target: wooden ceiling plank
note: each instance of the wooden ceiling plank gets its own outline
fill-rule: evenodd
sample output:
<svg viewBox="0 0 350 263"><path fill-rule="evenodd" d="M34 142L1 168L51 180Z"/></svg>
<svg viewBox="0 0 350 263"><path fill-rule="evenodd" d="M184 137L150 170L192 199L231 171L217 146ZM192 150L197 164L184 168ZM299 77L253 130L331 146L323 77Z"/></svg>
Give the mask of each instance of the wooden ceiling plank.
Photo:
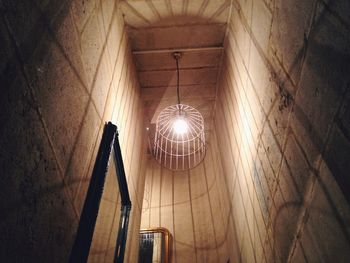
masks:
<svg viewBox="0 0 350 263"><path fill-rule="evenodd" d="M191 25L184 27L178 27L178 26L154 28L128 29L128 30L132 45L133 51L144 50L171 49L199 48L211 46L218 47L222 46L223 40L225 36L226 24L202 24L200 25Z"/></svg>
<svg viewBox="0 0 350 263"><path fill-rule="evenodd" d="M211 67L218 67L221 61L221 57L222 49L211 49L194 51L189 51L181 52L182 56L179 62L180 69L192 68ZM176 69L176 63L173 57L173 51L169 52L144 53L134 53L134 60L138 71L156 70L165 69Z"/></svg>
<svg viewBox="0 0 350 263"><path fill-rule="evenodd" d="M180 70L180 85L203 84L215 84L217 79L218 68L202 68L198 69ZM170 70L166 71L155 71L139 72L139 82L141 87L155 87L168 86L172 86L176 85L177 77L175 70Z"/></svg>

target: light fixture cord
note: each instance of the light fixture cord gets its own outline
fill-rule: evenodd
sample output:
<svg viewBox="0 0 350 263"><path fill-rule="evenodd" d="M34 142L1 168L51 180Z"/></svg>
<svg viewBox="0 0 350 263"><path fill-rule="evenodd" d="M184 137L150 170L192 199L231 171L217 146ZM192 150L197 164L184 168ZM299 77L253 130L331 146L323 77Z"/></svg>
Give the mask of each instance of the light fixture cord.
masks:
<svg viewBox="0 0 350 263"><path fill-rule="evenodd" d="M180 76L179 69L179 57L175 57L176 61L177 73L177 94L178 104L180 104L180 94L179 85L180 79L179 81Z"/></svg>

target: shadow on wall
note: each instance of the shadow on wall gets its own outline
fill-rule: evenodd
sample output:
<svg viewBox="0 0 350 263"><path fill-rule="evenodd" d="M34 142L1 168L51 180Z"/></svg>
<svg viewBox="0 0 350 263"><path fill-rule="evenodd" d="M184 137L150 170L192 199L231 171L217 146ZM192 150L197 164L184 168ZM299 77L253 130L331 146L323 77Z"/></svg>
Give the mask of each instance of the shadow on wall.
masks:
<svg viewBox="0 0 350 263"><path fill-rule="evenodd" d="M76 224L76 214L67 197L61 175L43 125L40 106L35 95L38 89L37 85L42 73L41 63L49 53L51 43L55 43L64 55L64 48L55 37L72 4L68 1L52 1L46 5L40 5L35 1L1 1L1 40L1 50L0 81L1 85L0 112L1 128L0 149L0 178L1 192L0 205L2 213L0 220L1 238L0 261L21 261L25 258L29 262L39 257L46 258L52 257L61 262L66 260L72 243ZM69 61L68 54L64 58Z"/></svg>
<svg viewBox="0 0 350 263"><path fill-rule="evenodd" d="M349 40L345 29L335 21L324 15L331 9L324 9L315 22L308 38L299 53L295 62L301 58L305 60L304 70L300 77L300 91L302 95L298 94L292 111L296 120L308 134L307 136L316 152L321 155L307 155L309 166L314 167L324 160L327 164L332 174L330 179L317 168L310 168L311 179L316 181L313 195L306 195L303 189L299 189L295 180L293 173L288 164L288 160L285 161L289 172L281 175L290 177L287 181L291 182L290 189L295 188L296 196L295 201L286 201L277 209L273 224L275 246L283 246L285 239L289 245L295 240L303 236L299 242L299 248L286 246L280 249L282 258L288 258L298 249L303 250L305 262L318 256L310 256L310 251L324 245L314 240L322 240L335 233L339 233L339 239L331 243L333 247L324 248L325 253L317 255L330 262L334 257L333 253L338 253L343 248L336 244L343 243L350 247L350 235L344 213L349 207L343 207L344 201L339 199L337 193L332 189L340 187L349 205L350 197L349 192L350 182L346 173L348 164L345 160L350 153L346 146L334 145L340 142L334 140L334 128L330 125L334 121L345 136L349 133L344 126L345 121L341 114L344 110L344 105L348 105L350 91L348 79L343 77L349 75L350 58L345 38ZM325 27L335 35L324 38ZM309 105L305 106L305 100L300 99L300 95L309 98ZM320 205L318 195L322 196L324 205ZM318 229L317 220L320 225L328 225L323 229ZM350 257L344 250L341 257L346 258ZM308 211L305 211L305 206L312 201ZM333 176L337 184L329 182ZM311 103L315 103L314 109L310 110ZM328 38L334 40L327 43ZM304 200L309 197L313 199Z"/></svg>

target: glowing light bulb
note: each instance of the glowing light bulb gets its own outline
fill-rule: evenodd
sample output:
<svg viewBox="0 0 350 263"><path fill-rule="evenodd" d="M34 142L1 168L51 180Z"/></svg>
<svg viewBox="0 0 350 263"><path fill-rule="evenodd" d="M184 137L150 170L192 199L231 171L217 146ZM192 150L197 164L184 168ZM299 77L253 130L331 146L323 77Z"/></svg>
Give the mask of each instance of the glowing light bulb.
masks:
<svg viewBox="0 0 350 263"><path fill-rule="evenodd" d="M173 126L173 128L176 134L185 134L187 132L188 128L188 123L182 118L178 118L174 121Z"/></svg>

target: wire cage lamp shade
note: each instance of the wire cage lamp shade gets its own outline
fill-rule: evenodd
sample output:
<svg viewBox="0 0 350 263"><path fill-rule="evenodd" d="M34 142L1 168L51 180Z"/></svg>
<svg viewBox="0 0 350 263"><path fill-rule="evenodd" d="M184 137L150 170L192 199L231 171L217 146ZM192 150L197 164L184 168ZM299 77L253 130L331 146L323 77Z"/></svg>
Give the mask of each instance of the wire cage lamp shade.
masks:
<svg viewBox="0 0 350 263"><path fill-rule="evenodd" d="M194 108L190 106L182 104L177 104L167 107L162 110L157 119L156 128L154 147L154 155L157 161L163 166L171 170L185 170L193 168L199 164L203 159L205 155L205 145L204 122L203 118L200 112Z"/></svg>

